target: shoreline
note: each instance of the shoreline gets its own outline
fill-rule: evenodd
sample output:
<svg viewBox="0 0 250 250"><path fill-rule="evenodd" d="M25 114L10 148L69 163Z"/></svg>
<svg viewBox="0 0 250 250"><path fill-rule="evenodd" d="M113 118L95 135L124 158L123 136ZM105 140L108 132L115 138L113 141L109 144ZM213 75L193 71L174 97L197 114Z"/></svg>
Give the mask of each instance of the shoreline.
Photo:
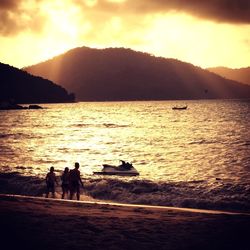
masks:
<svg viewBox="0 0 250 250"><path fill-rule="evenodd" d="M211 213L205 210L197 210L167 207L136 205L114 203L85 201L75 201L38 197L34 197L15 195L8 195L0 194L0 219L1 223L3 244L7 244L9 249L33 249L37 250L44 249L103 249L164 249L181 250L186 249L199 250L218 249L222 250L235 249L247 250L250 244L249 233L250 215L227 212L215 211Z"/></svg>
<svg viewBox="0 0 250 250"><path fill-rule="evenodd" d="M47 200L61 202L77 203L101 205L129 207L134 208L144 208L153 209L166 210L170 210L182 212L199 213L210 214L214 214L235 215L243 215L250 216L250 213L246 212L231 211L225 210L212 210L206 209L190 208L180 207L162 206L152 205L136 204L120 203L116 202L100 201L101 200L94 201L74 200L55 198L49 198L34 196L21 195L11 194L0 194L0 199L17 198L25 199L30 200L41 200L45 201Z"/></svg>

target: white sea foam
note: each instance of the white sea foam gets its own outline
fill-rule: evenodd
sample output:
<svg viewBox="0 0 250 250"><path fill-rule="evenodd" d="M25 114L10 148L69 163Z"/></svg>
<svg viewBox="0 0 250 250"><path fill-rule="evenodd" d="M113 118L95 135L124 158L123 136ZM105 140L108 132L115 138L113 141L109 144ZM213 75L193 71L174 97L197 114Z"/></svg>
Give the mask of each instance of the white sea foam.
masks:
<svg viewBox="0 0 250 250"><path fill-rule="evenodd" d="M169 206L208 209L231 210L250 212L250 200L249 195L250 185L244 185L227 183L226 181L220 180L220 184L210 190L206 181L184 182L174 182L166 183L158 182L158 183L147 180L138 180L131 178L127 179L107 177L108 178L87 178L83 179L84 184L84 188L81 192L87 196L99 200L112 201L131 204L139 204L165 206ZM0 193L39 196L44 196L46 188L44 179L32 176L23 176L16 172L12 172L10 173L0 174ZM56 187L56 191L59 195L61 192L60 184Z"/></svg>

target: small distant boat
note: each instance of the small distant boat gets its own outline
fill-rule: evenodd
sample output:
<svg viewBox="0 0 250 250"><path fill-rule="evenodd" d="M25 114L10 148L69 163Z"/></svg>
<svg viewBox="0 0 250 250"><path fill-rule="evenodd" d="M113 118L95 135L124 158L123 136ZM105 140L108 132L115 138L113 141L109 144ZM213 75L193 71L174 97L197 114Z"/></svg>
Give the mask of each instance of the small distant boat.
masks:
<svg viewBox="0 0 250 250"><path fill-rule="evenodd" d="M111 175L128 176L138 176L139 174L139 172L134 168L132 164L121 160L122 164L118 166L115 166L107 164L103 164L103 167L101 171L97 172L93 172L93 174L98 175Z"/></svg>
<svg viewBox="0 0 250 250"><path fill-rule="evenodd" d="M187 109L187 105L185 106L175 106L171 108L174 110L186 110Z"/></svg>

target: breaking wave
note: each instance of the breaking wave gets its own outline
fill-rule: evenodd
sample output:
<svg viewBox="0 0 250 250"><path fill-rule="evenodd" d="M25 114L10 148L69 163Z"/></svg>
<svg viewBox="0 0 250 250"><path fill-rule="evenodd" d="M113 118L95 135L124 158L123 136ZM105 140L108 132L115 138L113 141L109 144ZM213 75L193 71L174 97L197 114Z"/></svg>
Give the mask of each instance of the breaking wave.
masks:
<svg viewBox="0 0 250 250"><path fill-rule="evenodd" d="M85 188L90 195L95 198L109 200L126 203L167 206L184 207L195 208L210 209L233 210L250 211L250 197L245 194L250 193L250 186L238 185L227 183L221 183L215 188L210 189L206 187L206 181L175 182L169 183L159 183L143 180L137 180L125 181L110 179L101 179L97 180L88 180L85 184Z"/></svg>
<svg viewBox="0 0 250 250"><path fill-rule="evenodd" d="M250 185L246 184L234 184L221 180L215 180L218 185L209 186L207 182L203 180L184 182L161 182L157 183L152 181L129 178L127 179L121 179L105 177L106 178L84 178L84 193L89 196L95 199L132 204L138 204L181 207L222 210L232 210L250 212ZM16 194L38 196L43 196L45 192L45 183L44 179L32 176L23 176L16 172L0 173L0 193L11 194ZM59 185L56 190L58 194L62 191Z"/></svg>
<svg viewBox="0 0 250 250"><path fill-rule="evenodd" d="M17 172L9 172L7 173L0 173L0 193L9 194L19 194L23 195L42 196L44 192L45 194L45 189L44 180L40 178L32 176L23 176L21 175Z"/></svg>

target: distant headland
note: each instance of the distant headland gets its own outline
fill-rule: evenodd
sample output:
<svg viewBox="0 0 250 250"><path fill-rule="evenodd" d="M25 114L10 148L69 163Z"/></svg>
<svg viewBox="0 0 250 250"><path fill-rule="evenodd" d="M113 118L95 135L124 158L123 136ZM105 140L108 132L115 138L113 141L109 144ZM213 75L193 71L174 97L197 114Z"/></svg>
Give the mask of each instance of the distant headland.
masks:
<svg viewBox="0 0 250 250"><path fill-rule="evenodd" d="M25 109L23 108L35 109L41 107L37 105L31 105L27 107L18 104L25 104L52 103L71 102L75 101L75 94L70 94L62 87L56 84L49 80L44 79L40 77L31 75L24 71L13 67L6 64L0 63L1 80L0 85L0 109Z"/></svg>
<svg viewBox="0 0 250 250"><path fill-rule="evenodd" d="M2 101L1 103L0 101L0 110L15 110L32 109L43 109L43 107L39 105L35 104L30 104L32 105L25 106L10 102L6 101Z"/></svg>

